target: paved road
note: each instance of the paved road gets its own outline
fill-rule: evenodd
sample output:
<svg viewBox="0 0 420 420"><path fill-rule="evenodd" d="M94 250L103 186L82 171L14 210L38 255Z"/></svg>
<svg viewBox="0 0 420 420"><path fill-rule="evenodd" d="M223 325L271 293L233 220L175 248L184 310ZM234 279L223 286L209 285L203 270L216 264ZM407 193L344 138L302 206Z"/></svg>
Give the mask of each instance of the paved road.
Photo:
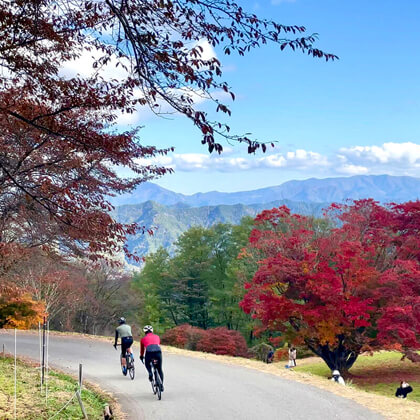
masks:
<svg viewBox="0 0 420 420"><path fill-rule="evenodd" d="M276 376L253 370L210 361L174 355L164 355L165 391L160 402L153 395L143 366L138 359L138 347L136 351L136 377L134 381L122 375L118 362L118 354L109 343L87 339L50 335L50 364L76 374L79 363L83 363L85 377L111 392L120 400L128 419L137 420L236 420L273 419L313 420L317 419L364 420L382 419L382 417L355 403L314 387L286 380ZM17 347L18 354L34 358L39 360L39 344L37 335L18 332ZM0 334L0 349L4 343L10 353L14 347L14 335L3 330Z"/></svg>

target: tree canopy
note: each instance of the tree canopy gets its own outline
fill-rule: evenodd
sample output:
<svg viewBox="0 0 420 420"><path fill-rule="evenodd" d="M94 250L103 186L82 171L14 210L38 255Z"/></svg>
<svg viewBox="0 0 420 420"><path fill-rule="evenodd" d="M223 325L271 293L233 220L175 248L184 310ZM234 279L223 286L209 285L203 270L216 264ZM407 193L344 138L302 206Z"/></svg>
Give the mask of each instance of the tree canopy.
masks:
<svg viewBox="0 0 420 420"><path fill-rule="evenodd" d="M186 324L206 329L212 327L223 326L229 329L241 330L245 333L251 329L248 317L239 309L239 302L243 295L243 290L237 283L237 256L241 248L246 245L252 224L252 219L244 218L240 225L218 224L208 229L201 227L193 227L182 234L176 243L176 253L171 257L166 250L162 249L146 257L144 269L134 277L134 286L144 295L144 305L141 311L142 323L152 323L158 330L163 331L169 327Z"/></svg>
<svg viewBox="0 0 420 420"><path fill-rule="evenodd" d="M402 352L414 360L415 351L420 349L420 256L419 251L420 201L396 205L382 206L372 200L360 200L351 205L333 205L327 214L337 222L330 226L320 226L310 218L292 214L284 207L262 212L256 219L256 227L251 234L248 247L259 254L259 267L252 280L246 284L247 292L241 304L244 310L262 322L263 328L287 334L293 342L306 344L313 352L322 357L331 369L348 370L361 352L379 349L394 349Z"/></svg>
<svg viewBox="0 0 420 420"><path fill-rule="evenodd" d="M284 25L258 18L230 0L6 0L1 2L0 23L0 263L1 273L35 247L73 259L82 257L97 262L122 251L131 256L123 244L127 235L149 227L117 223L111 216L110 196L130 191L140 183L165 174L169 169L146 163L148 158L168 153L172 145L162 150L141 141L138 128L122 131L116 124L121 114L131 114L145 105L158 114L162 103L191 120L201 134L202 142L211 151L222 152L222 138L246 143L249 153L267 146L244 136L230 133L229 127L221 122L209 120L208 115L197 108L193 98L200 97L213 101L217 113L230 114L229 108L214 96L219 90L235 98L227 83L222 80L222 63L215 57L204 57L201 42L220 47L225 54L237 53L241 55L271 41L281 49L298 49L312 56L328 60L337 58L314 47L316 35L306 35L304 26ZM71 75L63 73L63 66L87 55L93 57L91 70ZM121 167L128 168L133 175L125 178L118 172ZM1 297L7 300L6 290L13 289L3 288ZM5 275L0 280L4 283L11 276Z"/></svg>

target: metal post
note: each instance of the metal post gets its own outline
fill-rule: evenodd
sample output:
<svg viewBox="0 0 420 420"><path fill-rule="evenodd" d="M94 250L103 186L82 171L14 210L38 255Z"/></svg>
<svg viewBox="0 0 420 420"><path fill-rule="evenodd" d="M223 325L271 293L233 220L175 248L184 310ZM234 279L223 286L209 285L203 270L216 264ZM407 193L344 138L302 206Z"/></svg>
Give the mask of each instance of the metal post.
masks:
<svg viewBox="0 0 420 420"><path fill-rule="evenodd" d="M81 392L82 388L82 379L83 381L82 372L82 365L80 362L79 367L79 392Z"/></svg>
<svg viewBox="0 0 420 420"><path fill-rule="evenodd" d="M41 326L40 322L38 323L39 347L40 366L40 391L42 394L42 377L41 373L42 367L42 341Z"/></svg>
<svg viewBox="0 0 420 420"><path fill-rule="evenodd" d="M44 316L43 320L43 324L42 341L42 350L41 369L41 385L45 384L44 383L45 367L45 360L46 340L46 319Z"/></svg>
<svg viewBox="0 0 420 420"><path fill-rule="evenodd" d="M16 419L17 399L17 354L16 343L17 339L16 334L16 327L14 331L15 333L15 342L14 361L14 406L14 419Z"/></svg>
<svg viewBox="0 0 420 420"><path fill-rule="evenodd" d="M45 386L45 390L46 406L48 406L48 389L49 369L49 321L46 322L47 326L46 345L46 367Z"/></svg>

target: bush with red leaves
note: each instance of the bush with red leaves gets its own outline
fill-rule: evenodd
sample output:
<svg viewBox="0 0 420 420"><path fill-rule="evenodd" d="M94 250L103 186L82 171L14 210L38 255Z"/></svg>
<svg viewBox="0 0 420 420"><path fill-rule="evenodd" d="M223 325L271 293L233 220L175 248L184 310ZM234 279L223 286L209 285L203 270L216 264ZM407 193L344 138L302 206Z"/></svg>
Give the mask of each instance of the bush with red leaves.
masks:
<svg viewBox="0 0 420 420"><path fill-rule="evenodd" d="M245 357L249 357L248 350L245 339L238 331L230 330L224 327L221 327L205 330L185 324L166 331L162 337L162 344L170 345L175 347L212 353L222 355L227 355Z"/></svg>
<svg viewBox="0 0 420 420"><path fill-rule="evenodd" d="M197 344L201 339L206 331L188 324L184 324L168 330L162 335L162 344L164 344L180 348L191 350L197 350Z"/></svg>
<svg viewBox="0 0 420 420"><path fill-rule="evenodd" d="M248 349L244 337L237 331L229 330L224 327L220 327L212 329L205 330L202 338L197 345L197 350L221 355L227 355L247 357L248 353Z"/></svg>

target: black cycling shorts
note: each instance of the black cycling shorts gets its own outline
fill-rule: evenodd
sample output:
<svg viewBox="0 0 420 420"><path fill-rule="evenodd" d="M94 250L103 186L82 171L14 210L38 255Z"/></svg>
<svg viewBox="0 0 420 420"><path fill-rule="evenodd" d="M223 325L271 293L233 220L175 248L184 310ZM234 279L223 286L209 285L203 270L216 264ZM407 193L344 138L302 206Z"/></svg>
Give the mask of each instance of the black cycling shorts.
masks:
<svg viewBox="0 0 420 420"><path fill-rule="evenodd" d="M133 337L129 336L131 337L122 337L121 340L121 355L124 357L128 348L130 348L133 343Z"/></svg>

